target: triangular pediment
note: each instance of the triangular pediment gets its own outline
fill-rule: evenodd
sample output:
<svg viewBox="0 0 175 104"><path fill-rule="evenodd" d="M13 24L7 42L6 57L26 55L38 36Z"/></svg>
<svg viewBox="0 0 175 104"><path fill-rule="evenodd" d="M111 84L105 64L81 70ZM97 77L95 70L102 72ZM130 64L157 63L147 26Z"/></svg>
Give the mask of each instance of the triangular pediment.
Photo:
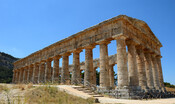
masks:
<svg viewBox="0 0 175 104"><path fill-rule="evenodd" d="M122 17L134 26L138 29L144 33L146 34L144 35L147 35L151 38L158 44L161 46L163 45L161 43L155 35L147 24L147 23L141 20L136 19L131 17L125 16L127 15L122 15Z"/></svg>

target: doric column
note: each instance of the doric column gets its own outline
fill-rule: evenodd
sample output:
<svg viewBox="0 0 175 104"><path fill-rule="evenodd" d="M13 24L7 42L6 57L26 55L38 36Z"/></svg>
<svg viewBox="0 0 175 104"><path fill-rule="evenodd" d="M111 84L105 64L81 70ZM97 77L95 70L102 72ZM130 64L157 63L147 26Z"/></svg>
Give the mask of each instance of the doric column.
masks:
<svg viewBox="0 0 175 104"><path fill-rule="evenodd" d="M19 76L18 83L21 83L22 75L22 69L19 69Z"/></svg>
<svg viewBox="0 0 175 104"><path fill-rule="evenodd" d="M27 83L31 82L30 81L30 66L26 67L28 68L27 71Z"/></svg>
<svg viewBox="0 0 175 104"><path fill-rule="evenodd" d="M137 65L138 71L139 83L139 87L140 85L142 89L147 90L148 89L147 86L147 81L146 76L145 65L144 58L143 47L141 46L137 46Z"/></svg>
<svg viewBox="0 0 175 104"><path fill-rule="evenodd" d="M51 81L51 63L52 59L48 59L46 62L45 75L45 82L50 81Z"/></svg>
<svg viewBox="0 0 175 104"><path fill-rule="evenodd" d="M118 74L117 72L118 76L118 88L122 88L126 86L128 86L129 82L128 84L128 74L127 63L127 59L126 48L125 37L123 36L118 37L116 38L117 44L117 64Z"/></svg>
<svg viewBox="0 0 175 104"><path fill-rule="evenodd" d="M34 65L32 63L29 67L30 72L29 73L29 82L32 82L33 78L33 73Z"/></svg>
<svg viewBox="0 0 175 104"><path fill-rule="evenodd" d="M75 50L73 53L73 65L72 76L71 83L74 84L78 84L80 81L80 74L77 72L80 72L80 62L79 55L81 51L82 50Z"/></svg>
<svg viewBox="0 0 175 104"><path fill-rule="evenodd" d="M94 73L93 68L93 54L92 49L95 47L93 46L89 46L85 48L85 66L84 81L84 85L87 86L88 86L90 82L92 85L93 77L93 73L94 75L93 71Z"/></svg>
<svg viewBox="0 0 175 104"><path fill-rule="evenodd" d="M35 83L35 76L36 64L34 64L33 67L32 79L32 83Z"/></svg>
<svg viewBox="0 0 175 104"><path fill-rule="evenodd" d="M107 45L111 42L107 41L103 41L105 42L101 42L100 45L100 87L105 88L109 88L110 84L109 79L109 67L108 52L108 46Z"/></svg>
<svg viewBox="0 0 175 104"><path fill-rule="evenodd" d="M144 50L145 62L145 67L147 80L147 84L150 89L153 89L154 87L153 78L152 67L151 62L151 58L150 51L148 50Z"/></svg>
<svg viewBox="0 0 175 104"><path fill-rule="evenodd" d="M38 83L43 82L43 78L44 74L43 75L44 71L44 67L45 63L41 62L39 65L39 69L38 78Z"/></svg>
<svg viewBox="0 0 175 104"><path fill-rule="evenodd" d="M164 91L164 83L162 69L161 60L162 56L158 55L157 58L157 62L158 68L159 78L158 76L159 80L160 86L163 91Z"/></svg>
<svg viewBox="0 0 175 104"><path fill-rule="evenodd" d="M52 82L56 82L54 81L58 82L59 80L59 62L60 56L55 56L54 58L54 62L52 76Z"/></svg>
<svg viewBox="0 0 175 104"><path fill-rule="evenodd" d="M109 68L109 77L110 87L113 88L114 88L114 72L113 65L110 65Z"/></svg>
<svg viewBox="0 0 175 104"><path fill-rule="evenodd" d="M139 86L138 72L137 67L136 52L136 48L135 47L136 43L134 41L130 40L127 41L128 53L128 63L129 77L129 85L134 88L138 86Z"/></svg>
<svg viewBox="0 0 175 104"><path fill-rule="evenodd" d="M25 78L26 74L24 73L26 73L26 69L23 69L23 77L22 82L25 83Z"/></svg>
<svg viewBox="0 0 175 104"><path fill-rule="evenodd" d="M61 79L61 83L67 84L70 83L70 79L69 68L68 70L69 66L69 55L71 54L68 53L66 54L64 54L63 57L62 62L62 66Z"/></svg>
<svg viewBox="0 0 175 104"><path fill-rule="evenodd" d="M16 83L20 83L19 82L20 70L18 68L17 70L17 74Z"/></svg>
<svg viewBox="0 0 175 104"><path fill-rule="evenodd" d="M12 83L15 83L16 72L17 71L13 70L13 76Z"/></svg>
<svg viewBox="0 0 175 104"><path fill-rule="evenodd" d="M28 71L28 67L26 65L25 70L25 72L24 83L27 83L27 79Z"/></svg>
<svg viewBox="0 0 175 104"><path fill-rule="evenodd" d="M157 61L155 56L157 55L153 54L152 53L151 59L152 57L151 65L152 63L152 68L153 76L154 88L155 86L156 90L160 90L160 86L159 83L158 74Z"/></svg>

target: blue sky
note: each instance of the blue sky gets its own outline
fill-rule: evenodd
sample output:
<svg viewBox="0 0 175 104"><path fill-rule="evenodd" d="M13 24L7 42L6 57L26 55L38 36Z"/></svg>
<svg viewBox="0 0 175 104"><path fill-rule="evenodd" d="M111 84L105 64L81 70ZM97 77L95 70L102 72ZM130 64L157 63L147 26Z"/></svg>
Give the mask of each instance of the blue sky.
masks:
<svg viewBox="0 0 175 104"><path fill-rule="evenodd" d="M12 55L16 57L22 58L30 54L51 44L67 37L82 30L94 25L107 19L123 14L145 21L150 27L155 35L156 35L163 45L163 48L161 48L162 56L163 56L162 61L163 72L165 81L175 84L175 60L175 39L175 0L0 0L0 51L5 52ZM109 46L109 55L116 54L116 42L113 40ZM99 58L99 46L95 46L97 47L93 50L94 54L94 58ZM80 54L81 58L80 61L84 61L84 51ZM70 65L72 62L72 56L70 56ZM115 67L115 71L117 71L116 66Z"/></svg>

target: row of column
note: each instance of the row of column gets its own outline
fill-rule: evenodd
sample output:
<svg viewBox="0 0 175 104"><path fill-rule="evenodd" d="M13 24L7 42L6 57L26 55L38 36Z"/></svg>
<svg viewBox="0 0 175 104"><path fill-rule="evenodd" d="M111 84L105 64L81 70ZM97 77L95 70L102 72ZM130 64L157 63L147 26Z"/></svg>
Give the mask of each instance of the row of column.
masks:
<svg viewBox="0 0 175 104"><path fill-rule="evenodd" d="M118 76L118 87L121 88L125 86L128 86L136 88L139 86L143 89L145 90L150 89L155 89L159 90L162 88L164 88L162 71L161 62L160 56L150 51L151 50L144 49L144 47L140 45L136 45L136 43L135 42L131 40L127 40L127 42L125 37L118 37L120 38L116 38L117 42L117 58ZM126 45L128 48L128 56L126 53ZM128 58L128 63L127 61ZM128 69L127 67L128 64Z"/></svg>
<svg viewBox="0 0 175 104"><path fill-rule="evenodd" d="M143 89L148 89L148 88L152 89L154 88L159 89L165 86L163 84L163 79L161 63L161 57L148 50L144 50L143 46L137 45L134 41L130 40L126 40L126 38L122 36L116 38L117 44L117 51L118 83L118 87L121 88L126 86L136 87L140 86ZM44 62L36 63L27 67L23 68L19 70L15 70L14 73L13 80L15 83L20 82L28 82L39 83L42 81L46 82L49 81L53 82L55 81L59 81L59 60L61 56L57 56L52 59L48 59L48 60ZM108 47L109 41L104 41L99 43L100 47L100 86L101 88L105 88L114 87L114 75L113 66L109 66L108 53ZM93 68L93 54L92 50L96 47L91 45L87 47L85 47L85 66L84 85L88 87L91 83L92 84L96 85L96 72ZM82 50L76 50L74 51L73 52L73 67L71 83L76 84L81 83L80 68L80 59L79 55L81 51ZM65 53L67 54L62 55L62 61L61 79L61 83L70 83L70 78L68 66L69 66L69 57L70 53ZM52 60L54 60L54 65L52 70L51 65ZM128 48L128 54L127 56L126 45Z"/></svg>

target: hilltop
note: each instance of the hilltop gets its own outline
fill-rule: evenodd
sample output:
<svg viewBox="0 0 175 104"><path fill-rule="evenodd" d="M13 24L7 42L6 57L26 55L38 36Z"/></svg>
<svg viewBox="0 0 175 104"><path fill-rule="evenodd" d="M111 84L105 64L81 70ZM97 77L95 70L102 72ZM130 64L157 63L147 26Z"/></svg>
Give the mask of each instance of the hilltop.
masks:
<svg viewBox="0 0 175 104"><path fill-rule="evenodd" d="M0 83L10 83L12 80L12 75L13 77L12 73L13 75L12 69L13 71L13 62L14 62L20 58L18 58L14 57L6 53L2 52L0 52Z"/></svg>

